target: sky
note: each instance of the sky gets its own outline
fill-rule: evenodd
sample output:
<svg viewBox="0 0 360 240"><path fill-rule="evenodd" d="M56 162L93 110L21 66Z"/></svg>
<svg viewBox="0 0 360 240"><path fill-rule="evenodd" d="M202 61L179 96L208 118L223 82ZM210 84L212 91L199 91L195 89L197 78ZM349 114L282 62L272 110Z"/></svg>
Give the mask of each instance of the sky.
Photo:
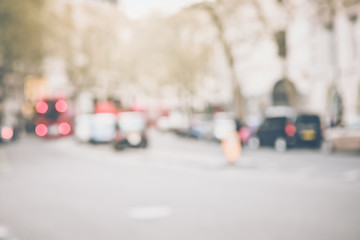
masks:
<svg viewBox="0 0 360 240"><path fill-rule="evenodd" d="M181 8L197 1L198 0L122 0L124 7L125 11L130 18L134 19L138 19L145 16L153 11L160 12L166 14L170 14L175 12L181 9Z"/></svg>

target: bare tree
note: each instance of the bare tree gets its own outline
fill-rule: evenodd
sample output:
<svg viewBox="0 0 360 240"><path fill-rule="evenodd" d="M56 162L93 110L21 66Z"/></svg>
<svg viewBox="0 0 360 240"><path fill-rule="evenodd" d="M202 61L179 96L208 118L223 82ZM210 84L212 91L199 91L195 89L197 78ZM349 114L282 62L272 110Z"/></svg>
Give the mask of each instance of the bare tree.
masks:
<svg viewBox="0 0 360 240"><path fill-rule="evenodd" d="M176 89L178 97L183 109L189 113L191 113L194 98L198 95L198 91L201 90L200 82L206 75L211 53L211 49L207 40L199 32L201 21L193 14L183 12L174 16L168 17L164 17L154 16L140 23L135 34L132 47L136 49L133 55L136 60L133 63L133 69L136 73L138 78L144 77L152 82L156 87L156 92L161 95L161 89L167 86Z"/></svg>
<svg viewBox="0 0 360 240"><path fill-rule="evenodd" d="M222 48L227 65L228 65L233 93L233 105L236 118L240 120L244 117L245 111L245 98L243 97L241 83L242 82L237 71L237 67L243 59L245 59L251 55L254 48L265 32L259 27L256 16L249 11L249 7L252 7L251 0L218 0L216 1L204 1L193 5L188 8L188 10L192 10L205 12L208 16L211 24L217 33L217 41ZM239 54L238 48L241 47L246 50L241 54ZM232 33L236 32L235 37Z"/></svg>
<svg viewBox="0 0 360 240"><path fill-rule="evenodd" d="M201 2L190 7L190 9L199 9L205 11L209 16L213 24L217 31L218 40L222 47L225 55L226 61L229 67L231 81L233 92L233 98L234 108L235 114L238 119L242 119L244 112L244 106L242 93L238 75L237 76L235 58L233 51L233 46L230 41L226 37L225 20L224 18L229 16L229 10L234 11L238 6L238 4L234 4L234 1L228 2L226 3L230 3L231 7L226 9L227 11L226 16L219 13L218 8L223 6L225 1L218 1L214 3L205 1L206 2Z"/></svg>
<svg viewBox="0 0 360 240"><path fill-rule="evenodd" d="M120 11L116 8L110 5L100 5L102 9L98 9L96 3L86 2L73 3L69 2L64 2L64 7L59 10L55 3L49 5L47 16L49 31L47 38L47 52L49 57L53 56L63 60L66 65L67 76L72 87L74 97L83 91L101 91L106 99L119 84L122 78L121 67L123 56L123 50L122 41L119 32L124 24L124 19Z"/></svg>

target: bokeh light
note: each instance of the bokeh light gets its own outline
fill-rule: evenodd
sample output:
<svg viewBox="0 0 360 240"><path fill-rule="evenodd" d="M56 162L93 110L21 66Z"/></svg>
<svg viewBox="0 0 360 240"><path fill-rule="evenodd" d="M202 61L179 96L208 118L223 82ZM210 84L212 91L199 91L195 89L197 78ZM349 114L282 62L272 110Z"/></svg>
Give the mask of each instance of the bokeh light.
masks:
<svg viewBox="0 0 360 240"><path fill-rule="evenodd" d="M63 135L68 135L71 131L71 127L69 123L64 122L60 124L58 128L60 134Z"/></svg>
<svg viewBox="0 0 360 240"><path fill-rule="evenodd" d="M4 127L3 129L2 127L1 133L1 137L6 140L10 140L13 137L14 133L12 128L8 127Z"/></svg>
<svg viewBox="0 0 360 240"><path fill-rule="evenodd" d="M289 124L287 125L286 126L285 131L287 135L292 137L293 136L295 135L297 130L296 131L296 126L293 124Z"/></svg>
<svg viewBox="0 0 360 240"><path fill-rule="evenodd" d="M55 105L56 110L61 113L63 113L67 111L68 107L67 102L65 100L61 99L62 100L58 100Z"/></svg>
<svg viewBox="0 0 360 240"><path fill-rule="evenodd" d="M48 130L47 126L43 124L40 124L36 126L35 131L38 136L42 137L47 135L48 131Z"/></svg>
<svg viewBox="0 0 360 240"><path fill-rule="evenodd" d="M48 105L45 101L41 101L37 103L36 106L36 111L41 114L45 114L48 110Z"/></svg>

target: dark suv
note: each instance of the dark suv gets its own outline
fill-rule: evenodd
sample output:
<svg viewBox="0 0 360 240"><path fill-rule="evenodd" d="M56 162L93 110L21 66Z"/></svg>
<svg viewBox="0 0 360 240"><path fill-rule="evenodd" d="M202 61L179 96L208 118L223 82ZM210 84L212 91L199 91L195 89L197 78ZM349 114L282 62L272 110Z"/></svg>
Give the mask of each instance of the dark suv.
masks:
<svg viewBox="0 0 360 240"><path fill-rule="evenodd" d="M274 146L277 151L285 151L290 146L294 146L296 143L296 128L294 123L292 119L287 117L269 117L262 123L257 132L257 136L261 146Z"/></svg>
<svg viewBox="0 0 360 240"><path fill-rule="evenodd" d="M286 151L288 147L303 146L307 146L316 147L320 146L321 141L322 137L320 119L317 115L312 115L302 114L297 116L295 121L289 117L268 117L261 125L258 130L257 135L260 145L267 146L273 146L276 150L281 152Z"/></svg>
<svg viewBox="0 0 360 240"><path fill-rule="evenodd" d="M297 138L297 145L318 148L321 146L322 138L321 122L319 116L315 115L306 114L302 114L297 117L295 125L296 126L297 134L296 132Z"/></svg>

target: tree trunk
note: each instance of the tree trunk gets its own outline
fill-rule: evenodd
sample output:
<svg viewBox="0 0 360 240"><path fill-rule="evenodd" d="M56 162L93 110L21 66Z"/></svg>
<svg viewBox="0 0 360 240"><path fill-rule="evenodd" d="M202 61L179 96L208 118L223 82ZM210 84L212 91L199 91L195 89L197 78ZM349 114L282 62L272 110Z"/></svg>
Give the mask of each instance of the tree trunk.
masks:
<svg viewBox="0 0 360 240"><path fill-rule="evenodd" d="M227 63L229 67L231 77L231 82L233 90L233 107L236 119L241 120L244 115L244 100L242 94L241 88L237 74L235 66L235 62L234 57L232 50L231 44L226 40L225 34L225 30L222 21L217 13L213 7L207 4L203 5L203 7L209 14L218 32L218 37L219 41L223 48Z"/></svg>

